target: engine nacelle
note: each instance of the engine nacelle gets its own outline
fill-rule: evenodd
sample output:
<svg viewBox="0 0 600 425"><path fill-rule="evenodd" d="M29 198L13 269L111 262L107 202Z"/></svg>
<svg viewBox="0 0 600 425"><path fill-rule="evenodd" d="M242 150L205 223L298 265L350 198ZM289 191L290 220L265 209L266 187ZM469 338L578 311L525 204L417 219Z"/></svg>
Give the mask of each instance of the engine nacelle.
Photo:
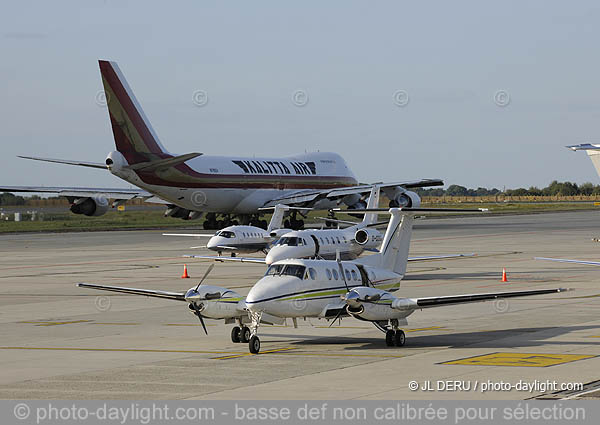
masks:
<svg viewBox="0 0 600 425"><path fill-rule="evenodd" d="M363 320L371 321L400 320L405 318L415 311L412 309L399 310L391 308L390 305L370 303L364 303L359 306L352 307L348 305L347 311L350 315Z"/></svg>
<svg viewBox="0 0 600 425"><path fill-rule="evenodd" d="M402 207L417 208L421 205L421 199L417 193L409 191L405 191L401 193L397 193L395 197L391 198L389 204L390 208Z"/></svg>
<svg viewBox="0 0 600 425"><path fill-rule="evenodd" d="M185 220L193 220L201 218L203 214L202 212L194 211L172 205L174 206L169 206L165 212L164 216L166 217L179 218Z"/></svg>
<svg viewBox="0 0 600 425"><path fill-rule="evenodd" d="M354 239L356 243L366 248L377 248L381 243L383 239L382 233L375 229L369 228L364 228L356 231Z"/></svg>
<svg viewBox="0 0 600 425"><path fill-rule="evenodd" d="M88 216L99 216L103 215L107 212L109 208L109 204L107 199L98 195L93 197L83 198L78 198L71 204L70 211L76 214L82 214Z"/></svg>

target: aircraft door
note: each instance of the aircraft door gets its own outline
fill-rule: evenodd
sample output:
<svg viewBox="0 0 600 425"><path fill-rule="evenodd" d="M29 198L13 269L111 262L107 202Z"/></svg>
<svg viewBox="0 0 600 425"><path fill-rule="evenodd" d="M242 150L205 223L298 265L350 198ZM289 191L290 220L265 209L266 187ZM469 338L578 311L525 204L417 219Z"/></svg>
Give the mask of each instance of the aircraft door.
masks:
<svg viewBox="0 0 600 425"><path fill-rule="evenodd" d="M372 284L365 269L362 266L358 265L357 266L358 268L360 273L362 284L362 286L372 286Z"/></svg>
<svg viewBox="0 0 600 425"><path fill-rule="evenodd" d="M315 257L318 256L320 248L318 240L315 235L310 235L313 240L315 247L315 254L314 252Z"/></svg>

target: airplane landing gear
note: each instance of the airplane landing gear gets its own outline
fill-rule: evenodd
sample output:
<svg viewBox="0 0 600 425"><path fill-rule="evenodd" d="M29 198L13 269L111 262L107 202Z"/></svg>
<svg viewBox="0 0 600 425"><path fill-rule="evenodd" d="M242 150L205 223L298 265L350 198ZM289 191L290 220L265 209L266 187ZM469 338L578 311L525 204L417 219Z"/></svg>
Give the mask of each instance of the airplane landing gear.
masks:
<svg viewBox="0 0 600 425"><path fill-rule="evenodd" d="M250 326L249 331L251 335L248 342L249 344L249 352L253 354L258 354L260 350L260 340L257 334L258 329L260 322L262 314L261 312L250 312L252 322Z"/></svg>
<svg viewBox="0 0 600 425"><path fill-rule="evenodd" d="M217 225L216 214L214 213L208 213L205 220L203 224L203 228L206 230L215 230L217 229Z"/></svg>
<svg viewBox="0 0 600 425"><path fill-rule="evenodd" d="M231 338L232 342L237 343L248 343L251 337L251 333L250 328L242 324L241 319L238 319L239 325L232 328L231 334Z"/></svg>
<svg viewBox="0 0 600 425"><path fill-rule="evenodd" d="M289 228L293 230L299 230L303 228L304 226L304 221L301 219L297 219L297 210L296 212L295 210L291 212L289 220L286 220L284 224L286 228Z"/></svg>
<svg viewBox="0 0 600 425"><path fill-rule="evenodd" d="M253 335L250 339L249 344L249 349L250 353L254 354L258 354L260 350L260 340L257 335Z"/></svg>
<svg viewBox="0 0 600 425"><path fill-rule="evenodd" d="M241 339L241 331L240 327L236 326L232 328L231 335L231 339L233 343L239 343Z"/></svg>
<svg viewBox="0 0 600 425"><path fill-rule="evenodd" d="M336 219L335 213L331 210L328 213L328 218L333 219L331 220L327 220L325 221L326 227L330 228L328 227L334 228L337 226L337 222L335 221L331 221Z"/></svg>
<svg viewBox="0 0 600 425"><path fill-rule="evenodd" d="M244 326L241 330L240 337L240 341L243 343L247 343L250 341L251 337L251 333L250 329L246 326Z"/></svg>
<svg viewBox="0 0 600 425"><path fill-rule="evenodd" d="M386 336L385 338L387 346L392 346L401 347L405 345L405 339L406 339L404 331L398 328L398 320L391 320L387 329L385 332Z"/></svg>

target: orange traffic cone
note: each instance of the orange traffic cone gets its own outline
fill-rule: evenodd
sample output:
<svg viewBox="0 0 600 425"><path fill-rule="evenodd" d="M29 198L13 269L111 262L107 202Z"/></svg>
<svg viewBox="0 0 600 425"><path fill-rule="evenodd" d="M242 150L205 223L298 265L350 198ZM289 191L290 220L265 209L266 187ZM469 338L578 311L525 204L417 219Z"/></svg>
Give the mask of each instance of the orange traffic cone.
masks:
<svg viewBox="0 0 600 425"><path fill-rule="evenodd" d="M507 277L506 269L504 268L503 267L502 276L501 282L508 282Z"/></svg>
<svg viewBox="0 0 600 425"><path fill-rule="evenodd" d="M187 266L188 265L184 264L184 268L183 273L181 277L182 279L189 278L191 277L188 275Z"/></svg>

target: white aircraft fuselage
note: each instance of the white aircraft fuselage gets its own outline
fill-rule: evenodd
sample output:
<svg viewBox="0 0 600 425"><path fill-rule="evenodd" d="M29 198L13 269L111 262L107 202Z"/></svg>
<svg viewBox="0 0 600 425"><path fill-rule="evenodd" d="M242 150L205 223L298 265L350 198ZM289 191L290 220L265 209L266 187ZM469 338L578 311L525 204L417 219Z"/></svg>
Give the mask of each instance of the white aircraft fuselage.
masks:
<svg viewBox="0 0 600 425"><path fill-rule="evenodd" d="M212 212L216 213L226 211L236 214L249 214L254 213L268 202L274 199L288 196L303 189L328 189L358 185L358 181L341 156L334 153L310 153L287 158L252 158L217 156L201 156L165 170L137 171L130 168L129 163L119 151L113 151L108 155L110 172L120 178L176 205L193 211ZM325 199L317 202L314 207L320 209L327 209L337 206L336 202Z"/></svg>
<svg viewBox="0 0 600 425"><path fill-rule="evenodd" d="M331 304L339 302L341 296L347 293L351 288L369 285L382 290L393 291L399 289L403 275L389 270L362 265L352 262L342 262L323 260L311 260L295 259L276 262L270 266L264 277L255 283L246 297L246 307L253 312L264 312L277 317L323 317L326 307ZM345 275L345 279L341 276L340 263Z"/></svg>

